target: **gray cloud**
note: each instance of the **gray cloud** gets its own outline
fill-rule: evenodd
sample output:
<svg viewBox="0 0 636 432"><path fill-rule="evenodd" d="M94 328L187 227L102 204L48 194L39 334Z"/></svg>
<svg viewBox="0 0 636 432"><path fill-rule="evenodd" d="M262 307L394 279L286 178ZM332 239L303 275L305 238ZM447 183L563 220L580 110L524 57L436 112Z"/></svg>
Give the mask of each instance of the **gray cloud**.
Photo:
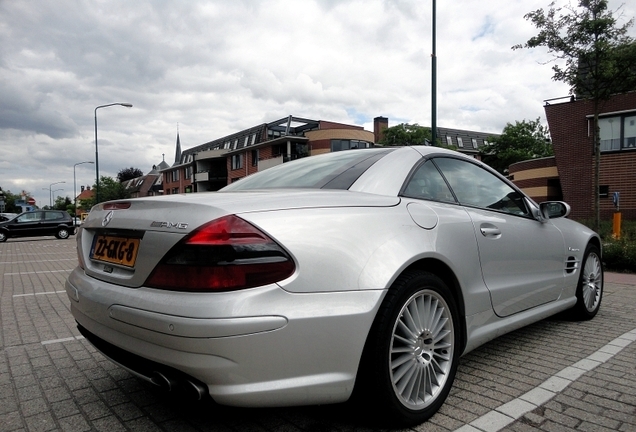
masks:
<svg viewBox="0 0 636 432"><path fill-rule="evenodd" d="M391 123L408 122L430 125L431 39L431 4L414 0L320 0L222 1L114 0L106 2L58 0L54 2L0 1L0 187L16 192L28 190L41 205L48 204L48 187L51 182L65 181L63 194L72 195L73 164L94 158L94 107L113 102L131 102L134 108L110 107L98 111L99 129L100 173L114 177L119 170L132 165L146 172L163 159L172 164L178 123L183 148L188 148L250 126L292 114L311 118L360 123L371 130L373 116L388 116ZM437 19L438 87L438 125L499 133L506 122L543 117L542 100L567 94L567 86L553 82L546 52L509 50L511 45L525 41L536 32L523 18L524 13L548 5L544 0L479 2L461 0L438 3ZM94 166L87 164L76 168L78 186L94 184ZM624 5L624 16L635 16L633 5Z"/></svg>

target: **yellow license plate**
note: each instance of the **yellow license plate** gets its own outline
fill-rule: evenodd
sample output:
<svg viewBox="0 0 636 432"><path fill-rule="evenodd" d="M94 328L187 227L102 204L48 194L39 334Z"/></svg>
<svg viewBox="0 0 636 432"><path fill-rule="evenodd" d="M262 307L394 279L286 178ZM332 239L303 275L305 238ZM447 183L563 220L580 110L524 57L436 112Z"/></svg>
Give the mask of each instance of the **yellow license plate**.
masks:
<svg viewBox="0 0 636 432"><path fill-rule="evenodd" d="M140 239L136 238L131 238L97 235L94 240L90 255L91 259L114 264L122 265L128 267L134 267L140 243Z"/></svg>

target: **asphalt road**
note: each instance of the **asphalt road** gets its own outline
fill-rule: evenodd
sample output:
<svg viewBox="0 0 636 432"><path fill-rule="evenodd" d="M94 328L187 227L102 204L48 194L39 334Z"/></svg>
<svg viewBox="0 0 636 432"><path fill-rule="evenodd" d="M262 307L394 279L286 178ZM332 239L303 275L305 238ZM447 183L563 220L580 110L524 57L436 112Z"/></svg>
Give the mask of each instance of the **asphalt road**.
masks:
<svg viewBox="0 0 636 432"><path fill-rule="evenodd" d="M349 405L270 409L242 409L217 406L210 400L194 403L160 392L108 361L80 336L69 310L69 303L62 284L76 262L75 240L36 239L11 239L0 246L0 431L233 431L363 431L375 428L362 411L354 414ZM560 318L551 318L498 338L463 357L450 396L438 414L413 430L477 432L512 431L636 431L636 276L607 273L601 312L589 322L573 322Z"/></svg>

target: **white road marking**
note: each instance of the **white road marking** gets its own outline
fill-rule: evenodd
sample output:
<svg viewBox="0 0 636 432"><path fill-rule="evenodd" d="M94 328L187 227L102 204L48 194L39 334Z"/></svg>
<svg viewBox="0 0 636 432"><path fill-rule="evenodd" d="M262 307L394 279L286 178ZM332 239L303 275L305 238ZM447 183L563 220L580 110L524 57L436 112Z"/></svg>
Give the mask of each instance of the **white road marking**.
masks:
<svg viewBox="0 0 636 432"><path fill-rule="evenodd" d="M14 297L24 297L29 296L46 295L62 293L64 293L67 291L61 290L60 291L44 292L32 293L22 294L18 294L11 296Z"/></svg>
<svg viewBox="0 0 636 432"><path fill-rule="evenodd" d="M42 345L46 345L56 343L61 343L71 341L84 339L84 337L82 336L74 336L76 337L71 337L59 339L43 341L41 343Z"/></svg>
<svg viewBox="0 0 636 432"><path fill-rule="evenodd" d="M470 423L455 430L455 432L497 432L520 418L524 415L547 402L587 372L608 361L636 340L636 328L613 340L589 356L558 372L534 389L515 399L483 415Z"/></svg>

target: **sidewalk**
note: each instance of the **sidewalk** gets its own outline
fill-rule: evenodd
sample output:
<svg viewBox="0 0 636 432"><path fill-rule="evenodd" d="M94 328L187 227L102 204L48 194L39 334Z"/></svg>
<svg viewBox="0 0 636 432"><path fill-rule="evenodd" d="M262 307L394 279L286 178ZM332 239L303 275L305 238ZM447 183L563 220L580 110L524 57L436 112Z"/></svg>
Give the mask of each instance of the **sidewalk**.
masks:
<svg viewBox="0 0 636 432"><path fill-rule="evenodd" d="M605 282L610 283L625 285L631 285L636 286L636 274L625 273L621 273L605 272L604 274Z"/></svg>

